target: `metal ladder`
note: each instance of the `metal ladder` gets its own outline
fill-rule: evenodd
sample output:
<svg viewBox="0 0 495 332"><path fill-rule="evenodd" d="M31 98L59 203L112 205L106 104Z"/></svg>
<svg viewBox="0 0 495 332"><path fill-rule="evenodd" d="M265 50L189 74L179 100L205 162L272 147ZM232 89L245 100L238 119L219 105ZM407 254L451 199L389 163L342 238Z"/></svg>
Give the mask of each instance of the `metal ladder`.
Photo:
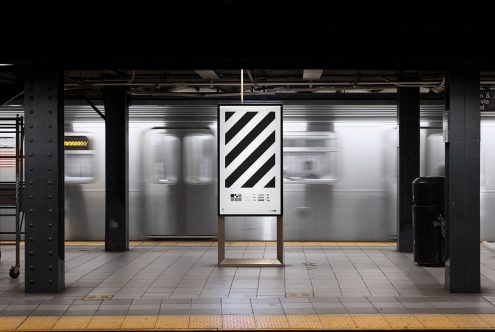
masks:
<svg viewBox="0 0 495 332"><path fill-rule="evenodd" d="M0 217L15 217L15 231L0 231L0 235L15 235L15 253L16 251L15 265L10 268L9 273L10 277L14 279L18 277L20 273L20 249L21 235L25 233L22 231L24 218L23 206L22 201L24 185L24 122L22 116L17 115L15 118L0 118L0 134L6 138L15 141L8 147L3 147L7 153L1 153L2 148L0 148L0 166L11 168L15 162L15 179L12 181L0 181Z"/></svg>

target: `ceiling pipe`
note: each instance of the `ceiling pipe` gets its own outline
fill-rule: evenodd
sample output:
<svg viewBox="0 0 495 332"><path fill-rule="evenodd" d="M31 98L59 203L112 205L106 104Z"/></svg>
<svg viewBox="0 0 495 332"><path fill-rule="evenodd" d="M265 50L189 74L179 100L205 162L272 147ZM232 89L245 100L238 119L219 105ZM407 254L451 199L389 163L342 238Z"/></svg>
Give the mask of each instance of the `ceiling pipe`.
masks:
<svg viewBox="0 0 495 332"><path fill-rule="evenodd" d="M20 92L8 100L4 102L1 106L3 107L4 106L8 106L9 104L10 103L16 99L20 96L24 94L24 90Z"/></svg>
<svg viewBox="0 0 495 332"><path fill-rule="evenodd" d="M255 82L252 75L250 70L248 68L246 71L251 83L255 84Z"/></svg>
<svg viewBox="0 0 495 332"><path fill-rule="evenodd" d="M316 86L355 86L359 87L368 86L388 86L411 87L438 87L442 85L442 81L436 81L432 82L428 81L422 82L418 81L414 82L404 82L384 81L380 82L374 81L369 82L361 82L357 83L353 82L324 82L312 83ZM117 83L103 82L99 83L87 82L74 82L66 84L66 86L70 86L71 84L75 84L97 86L146 86L165 87L176 86L178 83L163 83L165 82L157 83L151 83L147 82L139 83L138 82L132 83ZM240 82L225 82L205 83L197 82L199 83L179 83L184 87L192 86L190 87L211 86L229 86L236 87L240 86ZM257 84L261 86L307 86L308 82L263 82ZM248 82L244 82L244 85L250 86L254 86L254 83ZM494 80L487 83L481 82L483 84L495 84Z"/></svg>

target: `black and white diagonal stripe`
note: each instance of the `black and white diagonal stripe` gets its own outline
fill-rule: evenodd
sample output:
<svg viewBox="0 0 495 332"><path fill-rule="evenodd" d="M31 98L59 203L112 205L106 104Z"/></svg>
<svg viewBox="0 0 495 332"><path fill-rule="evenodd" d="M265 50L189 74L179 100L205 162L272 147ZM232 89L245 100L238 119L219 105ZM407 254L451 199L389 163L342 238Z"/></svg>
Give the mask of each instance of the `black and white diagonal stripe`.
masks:
<svg viewBox="0 0 495 332"><path fill-rule="evenodd" d="M228 188L233 187L252 188L256 187L275 188L275 174L274 170L275 162L275 132L276 128L275 123L275 112L259 112L250 111L246 112L225 112L225 166L226 170L225 187Z"/></svg>

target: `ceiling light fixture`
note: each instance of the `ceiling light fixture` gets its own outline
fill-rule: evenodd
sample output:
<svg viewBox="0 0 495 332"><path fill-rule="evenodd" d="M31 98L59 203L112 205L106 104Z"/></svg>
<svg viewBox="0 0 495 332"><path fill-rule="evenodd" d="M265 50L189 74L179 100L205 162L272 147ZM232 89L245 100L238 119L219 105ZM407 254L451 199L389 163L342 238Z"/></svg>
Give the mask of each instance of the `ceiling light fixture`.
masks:
<svg viewBox="0 0 495 332"><path fill-rule="evenodd" d="M219 77L214 70L195 70L198 75L204 80L208 80L210 81L219 79Z"/></svg>
<svg viewBox="0 0 495 332"><path fill-rule="evenodd" d="M323 71L322 69L304 69L303 74L303 80L318 80L321 78Z"/></svg>

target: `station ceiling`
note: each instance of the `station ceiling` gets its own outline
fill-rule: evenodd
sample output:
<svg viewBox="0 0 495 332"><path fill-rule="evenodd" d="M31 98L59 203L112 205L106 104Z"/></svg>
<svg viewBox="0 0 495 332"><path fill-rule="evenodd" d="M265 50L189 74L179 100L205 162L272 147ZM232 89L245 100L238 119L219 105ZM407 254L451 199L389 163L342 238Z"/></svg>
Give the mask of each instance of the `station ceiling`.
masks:
<svg viewBox="0 0 495 332"><path fill-rule="evenodd" d="M102 1L9 2L2 5L2 18L0 22L0 63L13 63L20 69L44 68L73 69L167 69L290 68L308 68L416 70L444 70L475 67L485 70L495 70L495 59L490 52L493 13L485 5L481 6L473 2L444 3L431 1L419 2L400 1L388 2L296 1L241 1L233 0L211 1L156 1L130 2Z"/></svg>
<svg viewBox="0 0 495 332"><path fill-rule="evenodd" d="M67 93L96 93L107 86L127 86L130 94L137 96L178 97L198 97L198 98L239 96L242 83L245 96L259 95L308 94L316 96L323 94L364 93L395 93L398 87L418 86L422 88L422 92L438 93L443 91L445 83L443 72L407 72L387 70L340 70L318 69L253 69L229 69L185 70L117 70L83 71L65 71L65 88Z"/></svg>
<svg viewBox="0 0 495 332"><path fill-rule="evenodd" d="M165 1L127 2L101 1L37 3L11 2L4 5L0 22L0 64L14 65L0 68L0 98L5 101L22 89L24 75L38 69L65 70L65 87L68 96L81 94L98 95L105 85L127 85L132 95L147 97L228 97L240 92L240 68L244 69L244 91L246 95L306 95L350 93L392 93L399 86L420 86L423 93L435 94L444 90L445 74L450 70L476 69L482 71L482 81L495 83L495 58L491 52L492 11L472 3L448 4L432 2L410 2L364 3L325 1L250 1L223 0L219 1Z"/></svg>
<svg viewBox="0 0 495 332"><path fill-rule="evenodd" d="M118 86L126 87L129 95L136 99L239 99L242 83L245 99L263 99L275 97L279 99L326 99L330 98L341 99L368 98L375 99L395 99L398 87L419 87L424 99L443 99L447 73L442 71L359 70L327 69L247 69L223 69L155 70L133 69L79 70L68 70L64 72L65 99L97 98L101 99L105 87ZM15 73L0 72L0 105L17 104L22 103L23 78ZM495 72L481 72L481 83L483 87L495 86Z"/></svg>

